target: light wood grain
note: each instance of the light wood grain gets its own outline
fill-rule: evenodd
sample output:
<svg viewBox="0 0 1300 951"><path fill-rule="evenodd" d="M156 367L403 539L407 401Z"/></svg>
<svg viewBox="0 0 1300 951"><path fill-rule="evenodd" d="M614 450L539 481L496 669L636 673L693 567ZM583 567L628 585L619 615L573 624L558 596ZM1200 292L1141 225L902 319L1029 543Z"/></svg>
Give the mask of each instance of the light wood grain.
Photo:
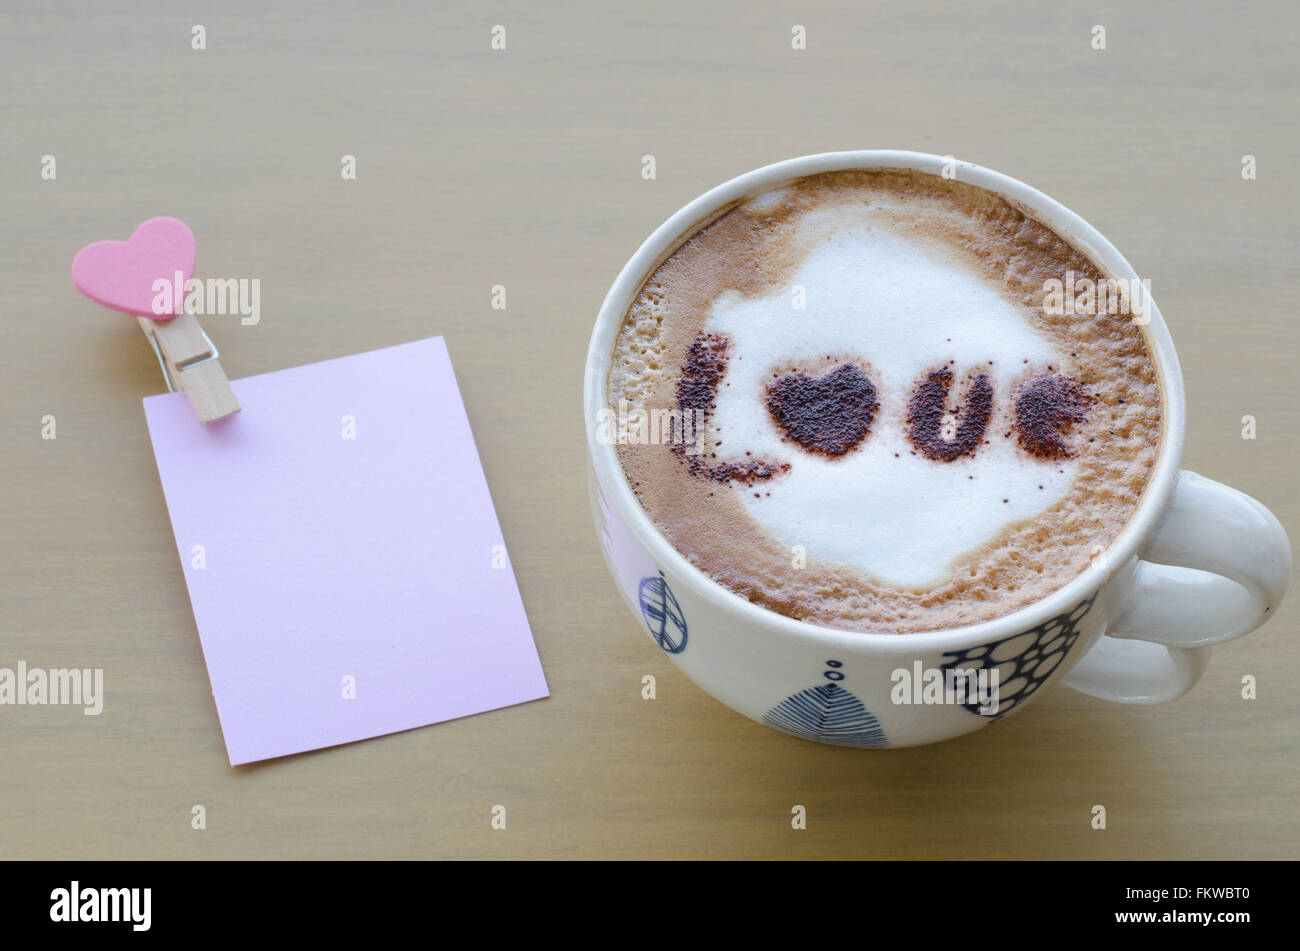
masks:
<svg viewBox="0 0 1300 951"><path fill-rule="evenodd" d="M846 751L784 737L733 714L683 679L647 640L608 582L587 510L580 394L584 348L599 301L621 265L652 228L692 197L739 172L800 153L885 146L954 154L1029 181L1091 220L1151 282L1179 349L1189 396L1186 466L1255 494L1297 535L1298 198L1294 4L964 4L753 3L272 5L243 1L202 9L172 4L21 5L0 11L1 127L0 338L0 665L103 667L106 697L101 717L66 708L0 707L0 857L1291 857L1300 853L1297 595L1260 632L1217 650L1205 681L1178 703L1124 708L1058 689L1008 721L946 745L882 753ZM446 335L551 688L550 700L234 771L227 761L139 401L163 388L156 361L130 320L82 300L67 277L76 250L162 213L186 220L198 238L198 275L262 279L261 323L205 318L232 378L438 334ZM189 48L195 18L207 28L207 50ZM1108 807L1109 829L1090 829L1092 805ZM658 700L640 699L642 675L658 677ZM507 51L490 50L490 28L507 26ZM793 804L808 808L808 830L790 830ZM1239 698L1245 674L1259 677L1259 699ZM492 831L489 810L507 805L508 830ZM789 48L793 24L807 27L808 50ZM1090 49L1092 25L1107 26L1108 49ZM192 805L207 807L207 830L190 829ZM342 156L356 155L357 180L340 178ZM1246 153L1258 157L1258 180L1239 174ZM1240 438L1245 414L1257 417L1258 439ZM57 180L39 176L45 154L57 157ZM508 309L489 306L496 284L507 287ZM641 180L645 154L656 156L658 178ZM57 439L41 439L43 416L56 417Z"/></svg>

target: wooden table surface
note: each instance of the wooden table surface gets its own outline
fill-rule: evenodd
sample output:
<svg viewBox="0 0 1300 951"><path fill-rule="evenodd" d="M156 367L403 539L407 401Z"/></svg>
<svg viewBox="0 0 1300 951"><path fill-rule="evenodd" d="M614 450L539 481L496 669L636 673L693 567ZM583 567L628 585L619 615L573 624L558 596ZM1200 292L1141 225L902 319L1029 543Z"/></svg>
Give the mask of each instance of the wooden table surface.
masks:
<svg viewBox="0 0 1300 951"><path fill-rule="evenodd" d="M1297 593L1257 634L1217 649L1204 682L1174 704L1124 708L1060 688L1010 720L944 745L879 753L830 748L779 735L731 712L686 681L648 641L607 578L587 507L580 393L585 347L599 302L619 268L649 231L690 198L739 172L797 154L872 146L948 153L1021 177L1090 219L1151 282L1179 349L1189 398L1185 466L1254 494L1300 535L1296 495L1300 257L1295 4L1191 4L1136 10L1124 3L852 4L651 3L271 5L244 1L208 8L101 3L72 14L34 3L0 11L0 189L6 221L0 231L0 666L103 667L103 715L66 707L0 707L0 857L1296 858L1300 853ZM447 337L552 692L550 700L237 770L229 768L139 401L162 388L158 367L134 324L79 297L67 274L77 248L162 213L183 218L199 237L199 275L260 278L262 321L207 320L231 376L253 374L437 334ZM808 829L791 830L791 805L807 807ZM1107 806L1108 829L1090 828L1093 804ZM508 806L506 831L490 828L493 805ZM642 675L658 678L658 699L641 699ZM1245 674L1258 677L1258 700L1240 698ZM507 288L507 309L491 309L493 285ZM506 50L491 49L493 25L506 26ZM195 22L206 28L206 50L190 48ZM807 50L791 49L793 26L806 27ZM342 156L356 156L356 180L341 178ZM642 156L656 156L657 178L642 180ZM190 828L195 804L206 807L206 830ZM57 439L41 439L43 416L55 416ZM1257 418L1257 439L1241 439L1246 414ZM1106 27L1106 50L1092 49L1094 25ZM41 178L44 155L55 156L56 179ZM1240 174L1246 154L1256 156L1257 179Z"/></svg>

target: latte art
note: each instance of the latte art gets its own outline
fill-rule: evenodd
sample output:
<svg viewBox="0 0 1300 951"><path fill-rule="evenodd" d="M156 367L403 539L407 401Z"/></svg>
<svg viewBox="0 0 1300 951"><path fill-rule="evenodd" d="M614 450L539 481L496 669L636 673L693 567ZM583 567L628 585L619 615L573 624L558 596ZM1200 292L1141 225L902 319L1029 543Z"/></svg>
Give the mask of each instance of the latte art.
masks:
<svg viewBox="0 0 1300 951"><path fill-rule="evenodd" d="M867 435L878 406L875 387L865 373L853 364L846 364L820 378L813 379L801 372L780 376L766 386L766 402L769 412L787 437L808 451L838 456L855 449Z"/></svg>
<svg viewBox="0 0 1300 951"><path fill-rule="evenodd" d="M839 229L820 237L810 229L830 224L825 214L803 225L810 247L792 282L806 290L806 308L795 311L784 288L751 299L724 293L713 304L704 332L729 340L729 357L707 425L719 462L758 458L774 473L761 490L736 493L751 519L785 550L798 545L824 560L857 570L878 582L909 589L942 580L955 558L987 543L1009 525L1037 513L1061 498L1072 479L1072 466L1028 459L1008 433L1015 420L999 406L999 432L990 433L994 388L1004 395L1066 357L1031 328L1015 307L978 279L937 259L927 248L845 215ZM778 393L796 427L793 433L769 407ZM954 386L954 368L979 367ZM811 454L803 442L815 433L822 444ZM952 417L952 434L944 439L945 417Z"/></svg>
<svg viewBox="0 0 1300 951"><path fill-rule="evenodd" d="M941 368L929 372L916 387L909 401L908 420L909 439L929 459L948 462L974 453L983 439L992 407L992 387L987 373L972 374L967 390L964 406L954 407L950 414L945 410L953 377L951 369ZM954 418L951 424L945 425L950 416Z"/></svg>
<svg viewBox="0 0 1300 951"><path fill-rule="evenodd" d="M1155 374L1140 328L1122 316L1052 315L1041 308L1043 278L1068 270L1104 277L1077 249L989 192L919 173L884 170L816 175L740 205L692 237L647 280L626 319L615 348L608 397L693 411L702 423L703 451L691 456L665 446L620 446L620 457L633 489L659 528L679 550L723 585L773 610L836 627L905 632L992 618L1048 594L1078 572L1118 533L1137 501L1154 461L1161 412Z"/></svg>

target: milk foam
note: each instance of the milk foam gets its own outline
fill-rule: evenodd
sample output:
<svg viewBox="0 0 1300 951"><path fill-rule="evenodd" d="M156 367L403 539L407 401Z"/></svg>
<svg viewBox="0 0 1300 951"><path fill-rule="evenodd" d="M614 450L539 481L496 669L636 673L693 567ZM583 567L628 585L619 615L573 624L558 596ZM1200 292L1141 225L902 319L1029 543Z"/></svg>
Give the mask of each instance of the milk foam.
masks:
<svg viewBox="0 0 1300 951"><path fill-rule="evenodd" d="M730 361L718 392L712 426L721 442L717 462L757 459L790 465L789 471L768 483L733 486L751 516L783 547L803 546L808 559L853 566L879 582L903 588L927 588L946 576L954 559L993 540L1007 525L1034 516L1064 496L1075 470L1070 459L1046 461L1029 456L1005 433L1014 384L1029 372L1060 368L1062 356L991 285L863 213L848 214L842 208L829 215L813 212L801 227L815 237L791 287L754 300L729 291L714 298L706 330L730 338ZM785 438L766 408L765 389L774 372L802 362L828 368L825 355L860 359L876 388L879 407L866 440L843 457L828 459L805 451ZM950 365L955 377L950 402L958 397L969 370L987 373L993 387L994 415L975 454L946 463L925 458L906 437L907 404L915 384L927 371ZM793 284L804 287L805 309L793 308Z"/></svg>

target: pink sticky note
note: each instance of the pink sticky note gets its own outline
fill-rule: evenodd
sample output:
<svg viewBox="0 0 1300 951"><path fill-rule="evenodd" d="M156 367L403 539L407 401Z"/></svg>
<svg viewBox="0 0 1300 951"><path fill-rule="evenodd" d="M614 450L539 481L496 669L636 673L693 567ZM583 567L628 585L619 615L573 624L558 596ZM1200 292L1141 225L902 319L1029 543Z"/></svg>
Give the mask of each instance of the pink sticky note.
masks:
<svg viewBox="0 0 1300 951"><path fill-rule="evenodd" d="M549 696L548 691L444 341L439 337L233 381L243 412L214 424L202 424L181 392L145 398L147 421L231 764L235 765L392 733Z"/></svg>

